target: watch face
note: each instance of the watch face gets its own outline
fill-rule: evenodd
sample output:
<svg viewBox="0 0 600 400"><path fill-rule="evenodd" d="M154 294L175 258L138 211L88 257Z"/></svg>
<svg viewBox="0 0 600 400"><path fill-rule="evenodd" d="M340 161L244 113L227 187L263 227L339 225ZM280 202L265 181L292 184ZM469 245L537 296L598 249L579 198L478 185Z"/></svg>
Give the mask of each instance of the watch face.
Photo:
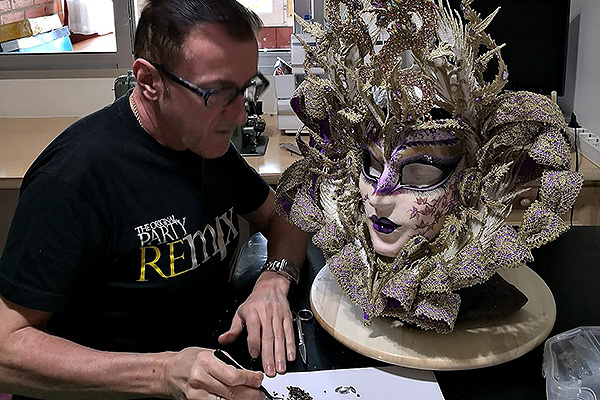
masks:
<svg viewBox="0 0 600 400"><path fill-rule="evenodd" d="M298 283L299 275L299 268L294 265L285 259L280 260L275 260L268 262L263 266L262 270L272 271L277 273L285 277L293 282Z"/></svg>
<svg viewBox="0 0 600 400"><path fill-rule="evenodd" d="M276 267L278 272L281 272L287 274L285 275L289 275L289 269L285 260L279 260L281 261L277 261Z"/></svg>
<svg viewBox="0 0 600 400"><path fill-rule="evenodd" d="M282 270L282 261L280 260L277 260L273 261L269 261L271 262L267 263L268 269L274 271L278 271Z"/></svg>

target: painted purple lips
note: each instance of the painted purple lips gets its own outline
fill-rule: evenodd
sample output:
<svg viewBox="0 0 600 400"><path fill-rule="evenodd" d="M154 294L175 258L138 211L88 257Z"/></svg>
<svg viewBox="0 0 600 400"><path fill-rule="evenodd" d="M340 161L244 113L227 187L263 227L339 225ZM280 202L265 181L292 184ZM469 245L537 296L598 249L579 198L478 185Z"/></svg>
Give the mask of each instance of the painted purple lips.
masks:
<svg viewBox="0 0 600 400"><path fill-rule="evenodd" d="M397 228L401 227L401 225L396 224L387 218L385 217L379 218L375 215L372 215L370 218L373 224L373 228L377 231L381 233L388 234L392 233Z"/></svg>

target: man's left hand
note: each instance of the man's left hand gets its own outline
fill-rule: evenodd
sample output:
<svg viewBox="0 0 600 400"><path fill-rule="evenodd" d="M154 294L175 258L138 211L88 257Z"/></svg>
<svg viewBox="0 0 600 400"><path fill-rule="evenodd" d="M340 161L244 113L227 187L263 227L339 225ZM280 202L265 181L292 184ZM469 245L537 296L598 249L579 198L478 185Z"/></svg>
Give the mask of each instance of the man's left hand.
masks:
<svg viewBox="0 0 600 400"><path fill-rule="evenodd" d="M286 278L272 271L265 271L260 276L256 283L252 292L248 298L236 311L230 329L226 332L219 336L219 342L224 345L234 342L240 335L246 326L248 334L248 348L250 355L254 358L261 356L265 374L270 377L286 372L286 361L293 361L296 356L295 341L292 316L287 298L290 282Z"/></svg>

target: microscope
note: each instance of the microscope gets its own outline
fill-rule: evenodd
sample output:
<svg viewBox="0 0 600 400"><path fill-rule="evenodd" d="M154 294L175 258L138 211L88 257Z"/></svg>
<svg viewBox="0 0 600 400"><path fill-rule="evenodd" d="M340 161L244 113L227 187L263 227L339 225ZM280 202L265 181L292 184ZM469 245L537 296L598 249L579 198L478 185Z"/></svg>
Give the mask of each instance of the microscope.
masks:
<svg viewBox="0 0 600 400"><path fill-rule="evenodd" d="M268 137L262 135L266 128L266 121L260 116L263 114L262 107L262 100L250 101L247 100L245 104L246 113L247 117L244 125L237 127L232 137L232 141L240 153L245 156L259 156L264 155L268 141Z"/></svg>
<svg viewBox="0 0 600 400"><path fill-rule="evenodd" d="M269 81L260 74L259 75L260 82L245 94L245 99L246 121L243 125L236 128L231 140L242 156L261 156L265 154L266 148L268 141L268 137L262 135L266 128L266 121L261 117L263 113L262 101L258 100L260 96L266 89L269 85Z"/></svg>

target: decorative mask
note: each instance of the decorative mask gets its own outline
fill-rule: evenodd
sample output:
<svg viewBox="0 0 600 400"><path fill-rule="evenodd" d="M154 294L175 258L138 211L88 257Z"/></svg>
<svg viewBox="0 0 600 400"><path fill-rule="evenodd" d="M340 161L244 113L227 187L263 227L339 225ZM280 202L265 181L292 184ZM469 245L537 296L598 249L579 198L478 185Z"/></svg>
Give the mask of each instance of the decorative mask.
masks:
<svg viewBox="0 0 600 400"><path fill-rule="evenodd" d="M325 0L325 24L297 20L316 41L313 46L300 39L305 51L305 78L295 92L290 104L308 129L308 137L295 136L304 157L287 168L277 187L277 207L280 214L302 229L314 233L313 241L324 253L328 267L350 299L363 310L365 323L378 316L391 316L409 324L443 333L452 331L459 312L462 290L488 282L499 269L518 267L533 259L530 250L555 239L569 228L560 216L571 208L582 186L582 176L570 170L570 137L560 108L544 96L527 92L500 93L509 76L498 45L484 31L498 11L483 19L471 6L472 0L461 0L461 15L441 0ZM518 229L505 223L514 199L526 189L523 184L539 179L539 198L529 206ZM497 68L493 81L484 80L484 71Z"/></svg>

